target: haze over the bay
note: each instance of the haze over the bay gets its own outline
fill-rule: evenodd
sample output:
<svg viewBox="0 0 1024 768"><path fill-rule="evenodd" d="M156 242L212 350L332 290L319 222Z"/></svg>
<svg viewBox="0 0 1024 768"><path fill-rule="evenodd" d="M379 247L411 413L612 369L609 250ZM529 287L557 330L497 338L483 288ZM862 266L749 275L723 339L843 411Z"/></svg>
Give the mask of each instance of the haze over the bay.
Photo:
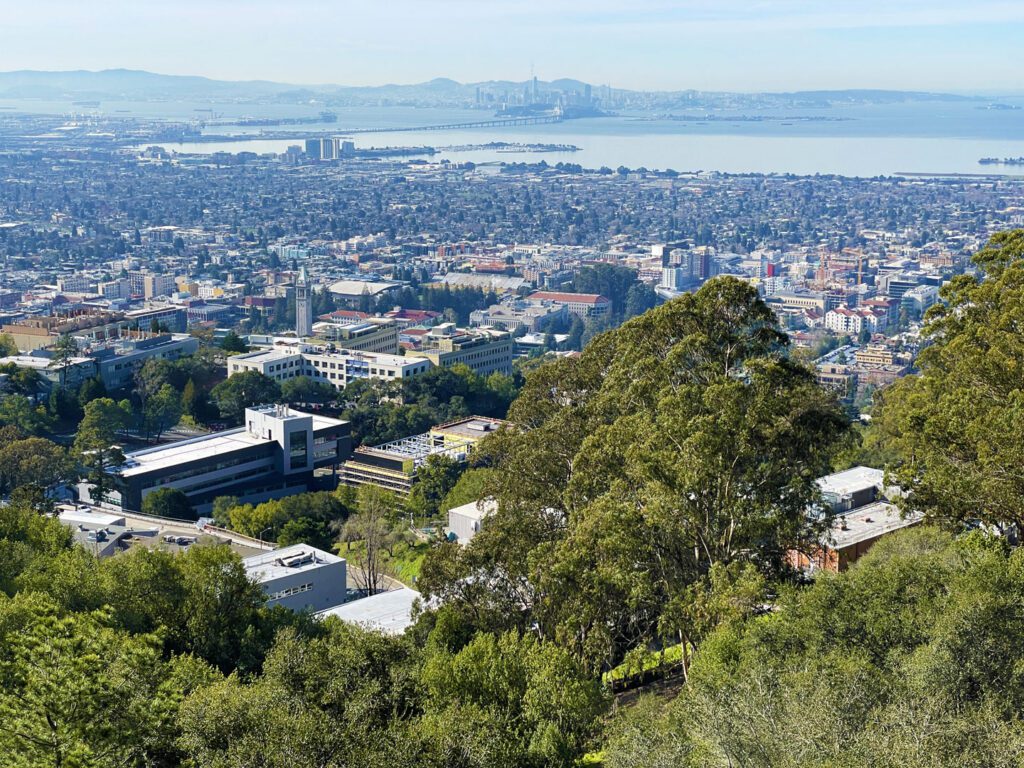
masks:
<svg viewBox="0 0 1024 768"><path fill-rule="evenodd" d="M3 0L0 5L0 70L129 68L226 79L357 85L421 82L437 76L468 82L492 79L525 80L532 71L544 79L567 77L639 90L690 88L733 91L874 88L944 91L1020 91L1024 61L1024 3L990 0L966 4L949 0L839 1L637 0L626 12L607 0L575 0L486 3L473 0L363 2L306 0L282 3L265 0L178 0L172 3L60 0L36 4Z"/></svg>

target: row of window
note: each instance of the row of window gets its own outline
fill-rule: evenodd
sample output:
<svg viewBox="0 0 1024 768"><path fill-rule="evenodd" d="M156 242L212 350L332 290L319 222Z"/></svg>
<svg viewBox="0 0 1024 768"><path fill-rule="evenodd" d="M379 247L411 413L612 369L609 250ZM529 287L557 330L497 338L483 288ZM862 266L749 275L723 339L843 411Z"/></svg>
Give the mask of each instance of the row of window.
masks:
<svg viewBox="0 0 1024 768"><path fill-rule="evenodd" d="M313 588L313 583L304 584L286 588L269 594L268 597L268 601L278 600L302 593L311 591Z"/></svg>
<svg viewBox="0 0 1024 768"><path fill-rule="evenodd" d="M251 453L247 453L242 455L222 460L218 462L203 464L171 474L146 479L139 485L143 489L166 485L193 477L208 474L232 467L256 461L266 460L268 456Z"/></svg>

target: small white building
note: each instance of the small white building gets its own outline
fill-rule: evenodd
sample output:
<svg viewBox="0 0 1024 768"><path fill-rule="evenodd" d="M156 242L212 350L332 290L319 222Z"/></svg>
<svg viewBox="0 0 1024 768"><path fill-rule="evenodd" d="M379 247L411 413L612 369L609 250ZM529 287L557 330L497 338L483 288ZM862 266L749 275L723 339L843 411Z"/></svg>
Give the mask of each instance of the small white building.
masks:
<svg viewBox="0 0 1024 768"><path fill-rule="evenodd" d="M345 559L311 546L303 544L297 544L246 558L242 561L248 577L262 586L267 595L268 606L280 605L297 611L302 610L321 611L344 603L347 598L347 576Z"/></svg>
<svg viewBox="0 0 1024 768"><path fill-rule="evenodd" d="M448 526L449 532L455 535L460 544L467 544L481 529L485 519L497 510L497 502L492 498L472 502L450 509L448 513Z"/></svg>

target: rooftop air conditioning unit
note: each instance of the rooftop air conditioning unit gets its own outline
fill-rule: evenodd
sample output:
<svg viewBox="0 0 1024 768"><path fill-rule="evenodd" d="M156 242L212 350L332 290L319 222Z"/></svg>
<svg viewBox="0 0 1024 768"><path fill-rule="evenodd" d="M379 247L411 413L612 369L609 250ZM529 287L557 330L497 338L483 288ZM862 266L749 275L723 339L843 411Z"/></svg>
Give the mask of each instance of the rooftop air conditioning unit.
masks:
<svg viewBox="0 0 1024 768"><path fill-rule="evenodd" d="M313 553L300 552L299 554L284 558L279 558L278 563L284 567L295 568L317 561Z"/></svg>

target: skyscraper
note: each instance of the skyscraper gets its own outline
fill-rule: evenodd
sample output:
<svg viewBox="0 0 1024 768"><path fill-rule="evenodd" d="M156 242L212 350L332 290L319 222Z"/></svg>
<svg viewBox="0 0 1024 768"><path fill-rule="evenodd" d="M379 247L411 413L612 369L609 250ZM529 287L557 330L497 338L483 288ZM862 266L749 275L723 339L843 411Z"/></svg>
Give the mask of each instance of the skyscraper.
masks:
<svg viewBox="0 0 1024 768"><path fill-rule="evenodd" d="M300 338L307 337L312 334L312 308L309 293L309 281L306 269L304 265L301 269L295 285L296 307L296 335Z"/></svg>

